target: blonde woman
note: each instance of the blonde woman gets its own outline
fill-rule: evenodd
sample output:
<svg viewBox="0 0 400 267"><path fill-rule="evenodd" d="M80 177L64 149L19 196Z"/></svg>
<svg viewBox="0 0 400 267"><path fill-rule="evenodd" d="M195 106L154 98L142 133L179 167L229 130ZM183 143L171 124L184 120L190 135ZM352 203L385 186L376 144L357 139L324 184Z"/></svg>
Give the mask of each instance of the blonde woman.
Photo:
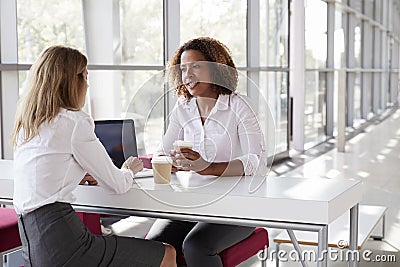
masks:
<svg viewBox="0 0 400 267"><path fill-rule="evenodd" d="M45 50L31 69L25 93L18 105L15 127L12 136L12 141L14 148L14 206L19 216L19 230L23 246L24 266L52 267L57 266L175 266L175 252L172 246L159 242L133 238L112 236L106 237L93 235L82 223L70 204L74 199L73 191L86 173L90 173L105 189L114 193L124 193L130 189L133 184L133 173L142 169L142 163L136 158L128 158L121 169L114 166L106 151L94 134L94 124L92 118L82 110L88 86L87 58L76 49L63 46L52 46Z"/></svg>

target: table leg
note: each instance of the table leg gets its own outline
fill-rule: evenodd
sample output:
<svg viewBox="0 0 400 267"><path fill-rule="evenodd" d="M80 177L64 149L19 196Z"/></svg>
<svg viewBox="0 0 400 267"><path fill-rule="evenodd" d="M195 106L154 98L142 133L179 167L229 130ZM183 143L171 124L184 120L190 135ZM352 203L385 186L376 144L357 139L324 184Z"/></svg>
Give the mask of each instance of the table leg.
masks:
<svg viewBox="0 0 400 267"><path fill-rule="evenodd" d="M381 240L385 238L385 223L386 219L384 218L386 218L386 214L384 214L382 220L382 236Z"/></svg>
<svg viewBox="0 0 400 267"><path fill-rule="evenodd" d="M359 204L354 205L350 210L350 229L349 246L349 250L354 252L358 250L358 226L359 208ZM358 260L356 259L357 257L350 259L349 260L349 267L357 267L359 264ZM355 252L351 254L355 255Z"/></svg>
<svg viewBox="0 0 400 267"><path fill-rule="evenodd" d="M296 237L295 236L293 230L287 229L287 232L293 244L295 249L297 252L299 256L300 261L303 267L308 267L308 265L305 261L305 260L302 256L303 254Z"/></svg>
<svg viewBox="0 0 400 267"><path fill-rule="evenodd" d="M268 253L268 250L266 249L264 249L262 253L263 256L261 262L261 267L267 267L267 262L266 264L267 260L267 255L263 255L266 253Z"/></svg>
<svg viewBox="0 0 400 267"><path fill-rule="evenodd" d="M276 243L276 254L275 252L276 258L276 267L279 267L279 259L278 254L280 250L280 246L279 243Z"/></svg>
<svg viewBox="0 0 400 267"><path fill-rule="evenodd" d="M318 265L316 266L321 267L327 267L327 260L328 254L327 256L328 248L328 225L324 225L318 232Z"/></svg>
<svg viewBox="0 0 400 267"><path fill-rule="evenodd" d="M382 218L382 229L381 233L383 233L379 236L380 235L371 235L371 238L373 238L373 240L382 241L385 237L385 218L386 214L384 214Z"/></svg>

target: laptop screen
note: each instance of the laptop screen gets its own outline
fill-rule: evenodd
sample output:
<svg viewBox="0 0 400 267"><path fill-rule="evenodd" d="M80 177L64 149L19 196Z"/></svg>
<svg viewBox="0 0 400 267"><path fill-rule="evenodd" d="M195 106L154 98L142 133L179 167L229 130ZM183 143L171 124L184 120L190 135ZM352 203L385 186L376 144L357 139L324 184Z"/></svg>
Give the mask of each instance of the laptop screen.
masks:
<svg viewBox="0 0 400 267"><path fill-rule="evenodd" d="M129 156L133 156L137 157L137 148L134 121L130 119L121 120L99 120L95 121L95 133L98 138L105 148L108 154L111 158L115 165L120 169L124 162Z"/></svg>

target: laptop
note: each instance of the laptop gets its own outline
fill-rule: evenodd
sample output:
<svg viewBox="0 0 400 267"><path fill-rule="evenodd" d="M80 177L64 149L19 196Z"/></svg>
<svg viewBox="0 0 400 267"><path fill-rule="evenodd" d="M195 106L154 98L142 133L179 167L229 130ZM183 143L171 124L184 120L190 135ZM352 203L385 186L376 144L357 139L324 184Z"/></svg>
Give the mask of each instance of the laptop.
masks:
<svg viewBox="0 0 400 267"><path fill-rule="evenodd" d="M118 119L114 120L95 120L95 133L98 138L105 148L108 154L112 160L116 167L121 168L126 159L131 156L136 157L138 156L136 138L134 122L132 119ZM149 177L153 175L152 169L144 169L144 170L135 174L135 177Z"/></svg>

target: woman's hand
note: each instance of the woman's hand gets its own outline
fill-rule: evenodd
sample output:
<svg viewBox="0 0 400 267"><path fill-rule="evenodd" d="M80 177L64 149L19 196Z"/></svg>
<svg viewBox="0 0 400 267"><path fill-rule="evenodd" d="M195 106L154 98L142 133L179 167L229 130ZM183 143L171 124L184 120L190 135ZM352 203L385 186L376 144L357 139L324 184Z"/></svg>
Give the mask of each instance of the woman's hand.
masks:
<svg viewBox="0 0 400 267"><path fill-rule="evenodd" d="M187 148L183 148L179 150L181 151L175 151L175 152L172 156L174 162L173 165L182 170L183 170L187 171L192 170L200 174L206 174L206 170L211 164L203 159L199 153L191 149Z"/></svg>
<svg viewBox="0 0 400 267"><path fill-rule="evenodd" d="M172 164L171 173L174 173L180 170L179 168L173 165Z"/></svg>
<svg viewBox="0 0 400 267"><path fill-rule="evenodd" d="M137 157L133 157L131 156L123 163L122 168L125 168L130 170L135 174L140 171L143 170L143 162L139 159Z"/></svg>
<svg viewBox="0 0 400 267"><path fill-rule="evenodd" d="M227 176L233 176L244 175L244 170L243 163L239 159L233 160L229 162L208 162L202 158L200 154L192 149L187 148L183 148L179 151L175 151L171 154L173 161L173 165L180 170L185 170L187 171L192 170L199 174L204 175Z"/></svg>
<svg viewBox="0 0 400 267"><path fill-rule="evenodd" d="M96 185L98 184L97 180L88 173L86 173L84 177L80 182L80 183L78 184L83 185L87 183L89 185Z"/></svg>

